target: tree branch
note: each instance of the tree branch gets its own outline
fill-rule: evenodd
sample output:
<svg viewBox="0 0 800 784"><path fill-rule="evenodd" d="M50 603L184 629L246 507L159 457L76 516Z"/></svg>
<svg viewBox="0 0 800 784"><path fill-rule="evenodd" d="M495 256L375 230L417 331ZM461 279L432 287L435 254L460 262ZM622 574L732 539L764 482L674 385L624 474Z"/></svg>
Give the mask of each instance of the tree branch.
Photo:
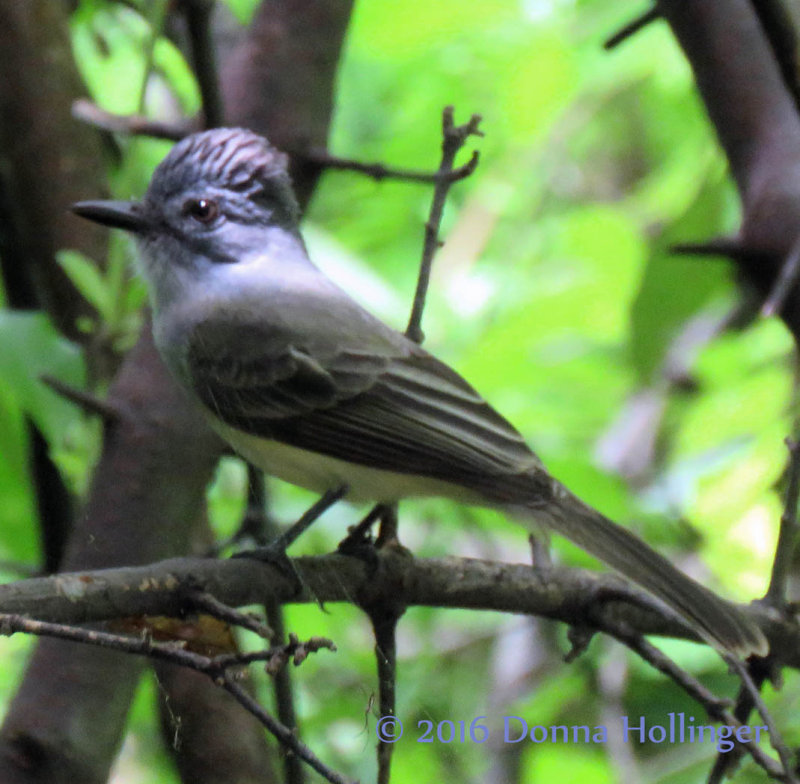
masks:
<svg viewBox="0 0 800 784"><path fill-rule="evenodd" d="M780 611L787 606L787 585L797 544L798 525L797 518L800 493L800 442L793 438L785 440L789 453L788 480L784 511L781 517L779 533L769 587L763 600Z"/></svg>
<svg viewBox="0 0 800 784"><path fill-rule="evenodd" d="M436 181L428 220L426 224L422 259L411 313L405 334L416 343L422 343L424 336L421 323L430 277L434 254L440 245L439 232L446 198L452 184L451 175L456 155L470 135L482 135L478 127L481 119L479 115L474 114L466 124L459 126L454 124L452 107L445 107L442 117L443 138L441 162L438 171L440 178ZM473 154L473 161L477 162L477 158Z"/></svg>
<svg viewBox="0 0 800 784"><path fill-rule="evenodd" d="M10 635L17 631L85 644L168 662L192 669L207 676L227 691L290 750L333 784L350 784L346 779L322 763L307 746L298 740L291 729L281 724L262 708L238 682L238 678L231 670L253 662L278 662L277 666L284 666L291 657L297 665L311 653L323 648L336 649L329 640L314 638L302 644L296 638L285 644L269 650L245 654L226 654L207 656L188 649L182 643L156 642L148 635L136 637L51 623L11 614L0 615L0 633Z"/></svg>
<svg viewBox="0 0 800 784"><path fill-rule="evenodd" d="M639 634L654 634L693 640L698 638L676 617L660 610L647 596L613 575L575 569L551 568L543 572L522 564L508 564L465 558L413 558L392 548L377 550L374 565L340 554L293 559L306 589L298 597L293 580L276 567L245 559L225 560L182 558L166 560L152 565L60 574L0 585L0 610L7 613L28 614L54 622L83 623L133 615L179 615L186 610L186 586L211 593L218 600L233 607L273 600L281 602L356 602L363 607L389 594L407 606L432 606L531 614L589 628L604 628L605 618L618 618ZM768 608L754 605L740 607L757 621L784 664L800 669L800 629Z"/></svg>
<svg viewBox="0 0 800 784"><path fill-rule="evenodd" d="M718 698L701 683L687 672L679 667L669 658L639 635L626 628L624 624L614 623L606 629L616 638L640 656L653 667L668 677L694 700L703 706L710 718L729 726L739 727L742 723L729 711L730 701ZM752 756L753 760L765 770L771 777L781 780L794 781L788 767L778 765L752 741L745 741L736 746L734 750L743 748Z"/></svg>
<svg viewBox="0 0 800 784"><path fill-rule="evenodd" d="M604 49L609 50L615 48L641 30L659 18L660 14L656 6L640 14L608 38L603 45Z"/></svg>
<svg viewBox="0 0 800 784"><path fill-rule="evenodd" d="M785 260L789 258L800 234L800 181L796 175L800 162L800 126L794 94L788 88L773 44L751 0L729 0L722 4L714 0L659 0L658 9L671 27L693 69L700 93L726 156L743 205L743 218L739 244L750 251L736 260L745 278L766 299L774 289ZM794 284L783 298L781 316L797 339L800 335L800 288Z"/></svg>
<svg viewBox="0 0 800 784"><path fill-rule="evenodd" d="M193 67L201 93L205 128L217 127L223 123L223 106L218 77L214 44L211 33L211 20L215 0L181 0L182 9L185 15L189 37Z"/></svg>

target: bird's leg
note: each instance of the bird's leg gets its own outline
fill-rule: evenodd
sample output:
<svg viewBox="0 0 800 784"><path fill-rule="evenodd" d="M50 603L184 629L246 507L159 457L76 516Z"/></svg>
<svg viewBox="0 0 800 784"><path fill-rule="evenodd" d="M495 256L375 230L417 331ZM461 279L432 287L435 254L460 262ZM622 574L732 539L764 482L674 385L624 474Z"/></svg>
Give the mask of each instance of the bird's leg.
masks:
<svg viewBox="0 0 800 784"><path fill-rule="evenodd" d="M344 496L348 489L345 484L338 488L326 491L297 521L267 545L238 553L234 554L232 558L249 558L273 564L292 580L295 585L297 594L301 592L303 585L301 578L293 563L286 554L288 547L318 519L326 510L332 506Z"/></svg>
<svg viewBox="0 0 800 784"><path fill-rule="evenodd" d="M371 535L371 530L374 524L383 516L386 505L382 504L376 504L358 524L349 528L347 536L340 542L337 548L338 552L348 552L354 548L365 545L372 545L374 541Z"/></svg>
<svg viewBox="0 0 800 784"><path fill-rule="evenodd" d="M375 541L371 533L371 529L378 520L382 520L393 505L383 504L376 504L358 524L350 528L347 535L338 545L337 552L364 560L373 573L377 568L378 562L375 550Z"/></svg>

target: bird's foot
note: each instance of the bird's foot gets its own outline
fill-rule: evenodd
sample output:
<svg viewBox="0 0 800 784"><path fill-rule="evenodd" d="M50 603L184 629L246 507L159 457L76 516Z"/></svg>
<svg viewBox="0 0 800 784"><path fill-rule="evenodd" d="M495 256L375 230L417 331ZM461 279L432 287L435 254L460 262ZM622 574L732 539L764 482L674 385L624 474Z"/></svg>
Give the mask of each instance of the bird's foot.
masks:
<svg viewBox="0 0 800 784"><path fill-rule="evenodd" d="M291 581L295 589L295 595L299 595L303 589L303 582L293 562L288 556L286 552L289 546L303 533L329 508L342 498L347 493L347 486L342 486L336 489L328 491L313 505L291 526L267 545L234 554L232 558L247 558L261 561L273 565Z"/></svg>
<svg viewBox="0 0 800 784"><path fill-rule="evenodd" d="M336 552L360 559L366 564L369 574L374 575L378 568L379 560L376 551L376 542L372 534L372 527L378 520L382 520L393 507L383 504L378 504L372 508L368 514L356 525L349 529L348 534L338 545Z"/></svg>

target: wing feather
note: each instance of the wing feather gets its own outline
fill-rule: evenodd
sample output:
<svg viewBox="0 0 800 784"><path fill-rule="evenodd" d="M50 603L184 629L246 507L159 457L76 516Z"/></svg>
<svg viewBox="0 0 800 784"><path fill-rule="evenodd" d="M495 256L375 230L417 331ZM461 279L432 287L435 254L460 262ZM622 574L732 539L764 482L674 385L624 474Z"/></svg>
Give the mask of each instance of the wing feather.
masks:
<svg viewBox="0 0 800 784"><path fill-rule="evenodd" d="M496 476L522 475L541 464L512 425L491 408L475 390L454 371L408 340L370 352L362 350L311 351L306 347L285 343L282 347L273 339L258 341L250 331L246 340L229 342L224 361L217 358L208 339L192 340L187 364L194 390L213 413L226 424L242 431L350 462L401 473L414 473L469 486L496 485ZM239 346L235 358L231 358L230 345Z"/></svg>

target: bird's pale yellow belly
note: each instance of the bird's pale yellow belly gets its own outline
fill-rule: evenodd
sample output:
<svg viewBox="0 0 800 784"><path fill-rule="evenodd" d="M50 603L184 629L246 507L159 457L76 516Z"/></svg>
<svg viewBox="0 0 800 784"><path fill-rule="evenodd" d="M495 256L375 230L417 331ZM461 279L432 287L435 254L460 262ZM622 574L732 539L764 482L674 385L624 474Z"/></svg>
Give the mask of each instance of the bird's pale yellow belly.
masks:
<svg viewBox="0 0 800 784"><path fill-rule="evenodd" d="M397 473L353 463L248 434L217 421L213 421L213 426L234 449L249 461L270 475L321 494L344 485L348 486L347 499L353 502L392 502L406 497L433 496L447 497L469 503L481 503L481 499L469 490L444 481L411 474Z"/></svg>

